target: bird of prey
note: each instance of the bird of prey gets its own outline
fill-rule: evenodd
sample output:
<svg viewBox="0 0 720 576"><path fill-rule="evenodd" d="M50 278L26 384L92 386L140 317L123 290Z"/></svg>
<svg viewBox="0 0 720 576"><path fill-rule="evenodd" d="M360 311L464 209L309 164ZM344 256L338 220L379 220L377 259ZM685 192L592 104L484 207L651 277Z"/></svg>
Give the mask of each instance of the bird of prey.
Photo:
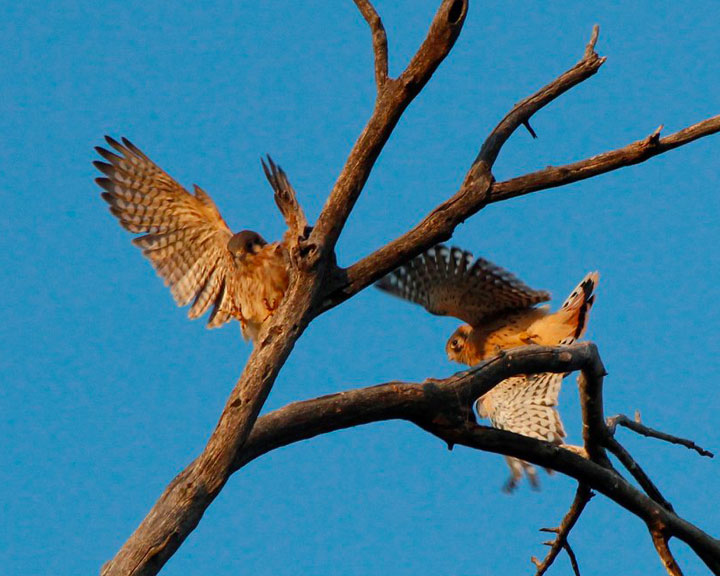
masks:
<svg viewBox="0 0 720 576"><path fill-rule="evenodd" d="M446 352L449 360L473 366L503 350L529 344L550 345L569 344L583 335L594 299L594 290L599 278L597 272L590 273L581 281L558 311L551 314L547 306L536 306L550 299L550 293L530 288L509 272L481 258L474 260L471 253L442 245L437 245L398 268L376 284L380 289L423 306L432 314L454 316L469 323L459 327L447 341ZM563 374L542 373L516 376L505 380L475 402L479 416L489 419L494 427L561 445L566 433L556 408ZM533 486L538 486L535 470L529 463L506 456L512 475L505 488L511 491L525 472Z"/></svg>
<svg viewBox="0 0 720 576"><path fill-rule="evenodd" d="M562 380L567 374L541 373L515 376L502 381L490 391L476 400L475 408L479 416L490 420L493 427L555 444L582 453L576 446L565 445L563 440L566 435L557 407ZM503 486L504 491L511 492L516 488L524 472L533 488L539 488L539 481L535 467L528 462L509 456L504 456L512 474ZM560 344L571 344L574 339L566 339Z"/></svg>
<svg viewBox="0 0 720 576"><path fill-rule="evenodd" d="M214 329L234 318L240 322L243 337L255 341L264 321L271 316L281 302L288 284L284 239L280 242L268 243L257 232L246 230L233 234L222 217L210 196L196 185L192 195L127 139L120 142L106 136L106 140L112 151L101 147L95 149L107 162L95 161L94 165L106 176L95 179L103 191L102 197L109 205L112 213L126 230L144 235L134 238L132 243L140 248L170 289L178 306L191 305L187 316L197 319L212 307L207 326ZM270 160L274 176L279 169Z"/></svg>

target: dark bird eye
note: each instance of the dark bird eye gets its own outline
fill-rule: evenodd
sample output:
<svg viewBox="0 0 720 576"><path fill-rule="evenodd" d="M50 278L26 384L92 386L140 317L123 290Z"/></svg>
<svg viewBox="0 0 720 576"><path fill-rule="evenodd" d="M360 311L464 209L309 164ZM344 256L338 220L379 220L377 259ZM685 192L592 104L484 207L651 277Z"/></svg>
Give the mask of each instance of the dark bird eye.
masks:
<svg viewBox="0 0 720 576"><path fill-rule="evenodd" d="M453 348L457 348L459 346L459 342L457 338L456 338L451 341L451 345Z"/></svg>
<svg viewBox="0 0 720 576"><path fill-rule="evenodd" d="M253 243L252 242L248 242L246 245L246 250L249 252L251 252L253 247Z"/></svg>

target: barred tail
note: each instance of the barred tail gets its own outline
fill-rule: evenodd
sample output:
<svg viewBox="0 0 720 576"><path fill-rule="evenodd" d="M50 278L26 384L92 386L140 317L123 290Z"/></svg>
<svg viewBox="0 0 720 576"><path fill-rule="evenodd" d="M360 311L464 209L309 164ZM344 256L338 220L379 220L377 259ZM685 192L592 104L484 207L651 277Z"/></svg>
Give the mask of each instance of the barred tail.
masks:
<svg viewBox="0 0 720 576"><path fill-rule="evenodd" d="M581 338L587 327L588 315L591 309L595 299L594 291L599 281L599 276L598 272L592 272L587 274L569 296L563 304L558 314L568 315L567 323L575 326L575 331L573 335L575 339Z"/></svg>

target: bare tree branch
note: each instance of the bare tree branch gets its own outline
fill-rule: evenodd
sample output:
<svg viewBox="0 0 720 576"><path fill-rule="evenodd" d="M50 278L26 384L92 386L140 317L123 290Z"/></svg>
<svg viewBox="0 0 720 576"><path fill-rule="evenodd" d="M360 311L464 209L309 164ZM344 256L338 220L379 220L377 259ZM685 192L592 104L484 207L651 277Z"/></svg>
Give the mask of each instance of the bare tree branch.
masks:
<svg viewBox="0 0 720 576"><path fill-rule="evenodd" d="M632 475L648 496L670 511L674 510L670 502L665 499L661 492L645 472L625 448L621 445L612 437L608 436L605 440L605 444L610 451L615 455L622 464Z"/></svg>
<svg viewBox="0 0 720 576"><path fill-rule="evenodd" d="M424 41L400 78L387 84L366 127L353 148L309 238L299 247L302 255L280 306L264 324L256 345L224 408L217 425L202 453L171 482L145 518L112 560L103 565L102 576L155 575L197 525L204 512L218 494L231 474L231 467L254 425L278 374L298 339L314 316L320 302L320 293L327 271L335 267L334 246L380 152L405 109L424 86L451 49L462 27L467 9L467 0L443 0ZM282 185L280 173L273 174L269 175Z"/></svg>
<svg viewBox="0 0 720 576"><path fill-rule="evenodd" d="M556 534L555 539L550 543L551 549L541 563L535 556L530 559L537 567L536 576L542 576L548 570L555 560L561 550L565 549L570 558L573 569L576 576L580 575L576 559L567 539L570 532L576 523L585 508L586 505L594 495L587 485L579 483L573 502L569 510L563 519L559 527L550 529L541 529L541 531L548 531Z"/></svg>
<svg viewBox="0 0 720 576"><path fill-rule="evenodd" d="M291 404L259 418L246 444L233 463L232 470L236 471L251 461L274 449L330 432L379 421L395 419L409 421L441 439L450 446L458 444L472 448L520 458L539 466L550 468L575 479L609 498L648 524L660 520L669 534L686 542L713 571L720 571L720 542L656 502L637 489L613 469L558 446L502 430L476 425L467 418L467 412L473 400L507 377L519 373L584 371L586 375L586 393L597 395L602 384L602 364L593 343L580 343L568 347L548 348L533 346L515 350L445 380L428 380L421 384L395 382L349 391ZM604 424L601 413L597 414L594 404L590 403L586 412L590 420Z"/></svg>
<svg viewBox="0 0 720 576"><path fill-rule="evenodd" d="M371 29L375 64L375 75L378 97L379 98L383 90L388 79L388 50L386 33L381 19L371 2L368 0L353 0Z"/></svg>
<svg viewBox="0 0 720 576"><path fill-rule="evenodd" d="M697 452L702 456L713 458L713 453L699 446L691 440L668 434L646 426L639 422L632 420L625 415L621 414L607 419L607 425L610 433L614 435L617 426L620 425L630 429L637 433L647 437L656 438L670 443L684 446Z"/></svg>
<svg viewBox="0 0 720 576"><path fill-rule="evenodd" d="M429 379L420 384L399 381L327 395L315 399L292 403L259 418L245 446L238 456L233 466L233 472L267 452L286 445L338 430L369 423L394 419L404 419L422 426L427 424L435 427L433 433L437 432L441 423L466 425L472 412L471 406L475 399L484 394L502 380L516 374L543 371L567 372L579 369L589 362L596 349L591 343L582 343L567 347L551 348L531 346L500 355L466 371L460 372L445 380Z"/></svg>
<svg viewBox="0 0 720 576"><path fill-rule="evenodd" d="M327 294L323 302L323 310L329 309L344 301L390 272L398 266L436 244L450 238L455 228L486 205L544 189L560 186L645 161L652 157L720 131L720 115L693 125L661 139L659 129L646 138L622 148L565 166L553 167L501 182L495 182L490 170L502 147L514 131L540 109L597 72L606 59L597 55L594 50L598 30L596 26L582 60L558 78L515 106L486 139L478 156L469 170L461 187L452 197L435 208L419 223L409 231L344 270L338 272L333 283L326 290Z"/></svg>
<svg viewBox="0 0 720 576"><path fill-rule="evenodd" d="M661 527L654 526L650 525L649 528L653 543L669 576L684 576L668 545L668 538Z"/></svg>
<svg viewBox="0 0 720 576"><path fill-rule="evenodd" d="M323 302L323 308L328 309L342 302L410 259L439 242L449 239L456 226L485 206L493 179L491 169L503 145L520 125L525 124L534 136L528 120L536 112L573 87L595 74L605 60L597 55L594 50L600 29L595 26L583 57L576 65L531 96L518 103L501 121L484 142L478 155L468 171L461 187L451 198L437 207L414 228L337 275L337 286L330 286L329 297Z"/></svg>
<svg viewBox="0 0 720 576"><path fill-rule="evenodd" d="M327 252L332 251L380 153L405 109L426 84L434 72L451 50L462 28L467 10L467 0L443 0L430 26L427 36L407 67L397 79L388 79L377 101L372 115L354 146L319 216L309 242Z"/></svg>
<svg viewBox="0 0 720 576"><path fill-rule="evenodd" d="M550 167L543 170L501 182L493 183L487 202L492 203L538 191L564 185L643 162L653 157L696 140L720 132L720 115L697 123L661 139L657 130L649 136L619 149L601 154L581 161L557 167Z"/></svg>
<svg viewBox="0 0 720 576"><path fill-rule="evenodd" d="M219 493L230 475L230 466L244 443L268 395L274 381L295 342L309 322L309 311L319 280L307 273L301 271L291 277L291 283L282 304L261 334L261 341L254 349L222 412L218 423L202 453L171 482L142 522L111 561L105 564L101 572L102 576L119 575L155 575L197 525L205 511Z"/></svg>
<svg viewBox="0 0 720 576"><path fill-rule="evenodd" d="M398 382L291 405L258 419L258 415L294 344L314 317L348 298L410 258L451 235L457 225L489 203L587 178L644 160L720 130L720 115L661 139L658 132L624 148L561 167L551 168L496 184L490 170L503 145L520 124L529 126L529 118L538 110L597 71L604 61L595 54L596 29L580 63L513 109L487 139L457 193L435 209L415 228L344 271L335 266L335 245L379 155L405 109L421 91L452 48L462 28L469 0L442 0L423 43L397 80L387 76L387 42L381 20L368 0L354 0L372 29L378 95L372 115L354 145L309 237L305 238L305 217L285 173L269 159L265 169L291 236L299 241L289 286L278 309L264 324L257 343L202 453L169 484L163 494L114 558L103 567L102 575L156 575L195 527L234 471L258 456L277 447L334 430L385 419L406 419L451 445L457 444L512 456L562 472L607 496L652 526L661 526L666 546L669 536L685 541L712 570L720 573L720 543L637 489L614 470L604 451L609 433L604 420L602 401L603 368L595 346L587 344L551 349L535 347L507 353L444 381L429 380L418 386ZM582 369L580 382L585 444L589 460L558 446L500 430L475 425L471 403L503 379L518 373L565 372Z"/></svg>
<svg viewBox="0 0 720 576"><path fill-rule="evenodd" d="M602 377L607 374L601 364L595 368L594 374L585 369L578 377L579 394L582 413L584 447L590 459L606 467L612 467L604 449L605 445L606 431L603 409L602 386Z"/></svg>
<svg viewBox="0 0 720 576"><path fill-rule="evenodd" d="M690 523L662 507L634 487L615 471L558 447L547 446L542 442L500 430L477 427L475 429L457 430L452 435L445 431L443 440L477 449L513 456L540 466L544 466L588 484L594 490L606 496L647 523L660 516L672 535L688 544L713 573L720 573L720 542Z"/></svg>
<svg viewBox="0 0 720 576"><path fill-rule="evenodd" d="M606 60L597 55L595 48L599 33L599 26L595 25L593 29L591 38L586 47L583 58L573 67L531 96L516 104L513 108L496 127L485 141L474 163L484 162L489 168L493 166L502 147L519 126L526 124L535 113L567 91L595 74ZM528 130L534 134L528 124Z"/></svg>

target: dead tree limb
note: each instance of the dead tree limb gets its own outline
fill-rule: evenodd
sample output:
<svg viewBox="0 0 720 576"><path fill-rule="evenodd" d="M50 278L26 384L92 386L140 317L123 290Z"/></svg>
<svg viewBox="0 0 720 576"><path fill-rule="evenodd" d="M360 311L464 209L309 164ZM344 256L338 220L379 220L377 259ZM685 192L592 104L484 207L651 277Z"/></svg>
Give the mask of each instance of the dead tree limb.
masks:
<svg viewBox="0 0 720 576"><path fill-rule="evenodd" d="M485 393L502 380L518 373L584 371L589 385L585 386L588 394L600 396L604 370L595 346L589 342L566 347L550 348L531 346L499 356L471 369L444 380L428 380L419 384L394 382L348 391L290 404L259 418L246 444L233 464L233 471L239 470L253 460L272 450L334 431L385 420L406 420L436 436L449 445L461 445L476 449L520 458L539 466L547 467L573 478L612 500L648 524L660 520L666 528L666 533L687 543L713 571L720 571L720 542L666 508L636 488L614 469L558 446L502 430L476 425L465 417L474 398ZM592 403L588 413L597 422L603 422L601 413L595 415Z"/></svg>
<svg viewBox="0 0 720 576"><path fill-rule="evenodd" d="M482 144L478 155L469 169L460 188L453 196L430 212L420 223L404 234L338 274L336 285L331 285L323 305L326 310L337 305L374 282L401 264L441 241L449 239L457 226L480 210L487 204L494 180L491 170L502 147L517 128L527 122L533 114L572 88L596 73L605 60L597 55L594 49L600 31L596 25L582 59L578 63L556 79L516 105L501 121Z"/></svg>
<svg viewBox="0 0 720 576"><path fill-rule="evenodd" d="M640 422L633 420L622 414L607 419L607 425L610 433L614 435L617 425L623 426L641 435L662 440L670 443L684 446L695 451L702 456L713 458L715 454L697 445L694 441L669 434L649 427L644 425Z"/></svg>
<svg viewBox="0 0 720 576"><path fill-rule="evenodd" d="M353 0L371 29L375 66L375 78L378 96L380 96L388 79L388 50L386 33L381 19L374 7L368 0Z"/></svg>
<svg viewBox="0 0 720 576"><path fill-rule="evenodd" d="M669 547L668 538L664 530L661 526L654 525L650 525L649 529L652 539L654 545L663 565L665 568L669 576L684 576Z"/></svg>
<svg viewBox="0 0 720 576"><path fill-rule="evenodd" d="M624 447L612 437L605 438L605 444L610 451L615 455L624 467L628 470L648 496L670 511L673 511L673 507L670 502L666 500L658 488L642 468Z"/></svg>
<svg viewBox="0 0 720 576"><path fill-rule="evenodd" d="M316 418L311 413L303 426L269 414L258 422L258 415L282 367L298 339L315 316L357 293L403 262L440 241L448 239L457 225L488 204L535 191L558 186L639 162L720 130L720 117L709 119L662 139L658 132L627 147L562 167L550 168L496 184L490 169L505 140L535 112L597 71L603 61L594 52L596 30L580 63L513 109L486 141L458 191L410 231L344 271L335 266L335 245L378 157L405 109L416 97L451 50L463 26L468 7L468 0L443 0L418 51L397 79L387 75L387 43L379 17L368 0L355 0L372 31L378 93L373 113L352 149L308 238L301 237L285 297L277 311L264 325L257 344L239 378L202 453L170 483L143 521L101 573L106 576L155 575L194 529L233 471L253 454L264 453L272 443L256 444L266 422L276 420L277 429L264 432L282 444L334 429L389 418L405 418L447 442L514 456L561 471L596 489L643 519L660 518L669 535L685 540L714 571L720 571L719 543L628 484L609 464L597 439L605 427L602 417L602 382L589 364L583 366L588 388L587 418L590 461L559 447L498 430L471 425L467 417L470 403L492 384L480 377L468 376L466 384L427 381L418 391L398 384L353 396L362 406L348 406L348 412ZM526 371L572 370L582 354L590 354L590 348L577 347L563 360L549 350L507 355L483 367L483 374L508 375L521 364ZM454 385L467 401L442 411L445 419L438 420L438 399ZM301 207L282 201L280 206L290 227L299 229ZM368 394L382 394L387 403L374 418L365 403ZM269 169L272 186L284 186L281 172Z"/></svg>
<svg viewBox="0 0 720 576"><path fill-rule="evenodd" d="M512 109L495 128L484 142L474 163L484 162L490 169L494 164L502 147L518 127L527 123L534 114L561 95L592 76L598 71L607 58L599 57L595 50L599 34L599 26L595 25L582 59L573 67L534 94L515 105Z"/></svg>
<svg viewBox="0 0 720 576"><path fill-rule="evenodd" d="M335 244L380 152L405 109L424 86L450 51L461 30L467 10L467 0L443 0L432 22L426 38L400 77L386 82L370 119L351 152L308 239L300 243L301 257L279 308L263 327L258 342L226 403L218 423L202 453L170 483L143 521L111 561L103 565L102 576L127 575L155 575L197 525L205 511L219 493L230 475L232 463L245 443L278 374L298 339L314 316L320 300L326 272L333 269Z"/></svg>
<svg viewBox="0 0 720 576"><path fill-rule="evenodd" d="M541 576L546 573L557 557L562 549L566 550L571 561L575 575L579 576L579 570L577 560L568 543L568 535L577 522L586 505L594 495L588 486L583 483L579 484L572 504L569 510L563 519L559 527L550 529L541 529L541 531L548 531L556 534L556 536L550 544L551 548L541 563L534 557L530 558L537 568L536 576Z"/></svg>
<svg viewBox="0 0 720 576"><path fill-rule="evenodd" d="M388 78L377 98L375 108L372 115L350 153L348 159L331 192L319 216L309 242L321 247L324 252L332 251L381 151L406 108L424 87L432 75L451 50L462 28L467 11L467 0L443 0L432 22L427 36L405 70L396 79Z"/></svg>
<svg viewBox="0 0 720 576"><path fill-rule="evenodd" d="M538 191L565 185L639 163L643 162L653 157L720 131L720 116L715 116L683 129L664 138L659 137L659 129L647 137L619 149L603 153L581 161L557 167L549 167L543 170L494 184L489 195L488 203L494 203Z"/></svg>
<svg viewBox="0 0 720 576"><path fill-rule="evenodd" d="M623 415L618 415L607 419L607 434L604 440L606 446L632 475L647 494L654 500L669 510L673 510L672 505L664 498L659 490L644 470L630 454L614 437L617 425L622 425L644 436L657 438L674 444L678 444L694 450L703 456L713 457L712 453L700 447L693 441L668 434L648 427Z"/></svg>
<svg viewBox="0 0 720 576"><path fill-rule="evenodd" d="M551 548L541 563L535 556L530 559L537 569L535 576L541 576L545 574L558 556L561 550L565 550L569 558L575 576L580 576L580 571L577 560L568 540L568 536L580 517L586 505L594 495L592 491L588 487L583 484L579 484L572 503L560 526L556 528L540 528L540 532L549 532L556 535L552 541L544 543Z"/></svg>
<svg viewBox="0 0 720 576"><path fill-rule="evenodd" d="M604 369L601 365L592 377L588 377L588 371L583 371L578 377L578 382L582 414L584 447L590 459L607 467L612 466L605 452L606 429L603 409L602 386L602 378L605 374Z"/></svg>
<svg viewBox="0 0 720 576"><path fill-rule="evenodd" d="M496 182L489 171L502 146L516 129L535 112L595 73L605 60L594 53L595 29L584 57L578 64L533 95L519 103L498 125L484 143L480 153L468 172L461 187L452 197L435 208L419 223L409 231L347 268L336 273L334 281L326 289L327 294L323 302L323 311L336 306L381 278L401 264L436 244L449 239L457 226L489 204L543 190L568 184L646 161L653 157L720 131L720 115L692 125L661 139L659 129L647 137L624 147L567 165L548 168L504 181Z"/></svg>

